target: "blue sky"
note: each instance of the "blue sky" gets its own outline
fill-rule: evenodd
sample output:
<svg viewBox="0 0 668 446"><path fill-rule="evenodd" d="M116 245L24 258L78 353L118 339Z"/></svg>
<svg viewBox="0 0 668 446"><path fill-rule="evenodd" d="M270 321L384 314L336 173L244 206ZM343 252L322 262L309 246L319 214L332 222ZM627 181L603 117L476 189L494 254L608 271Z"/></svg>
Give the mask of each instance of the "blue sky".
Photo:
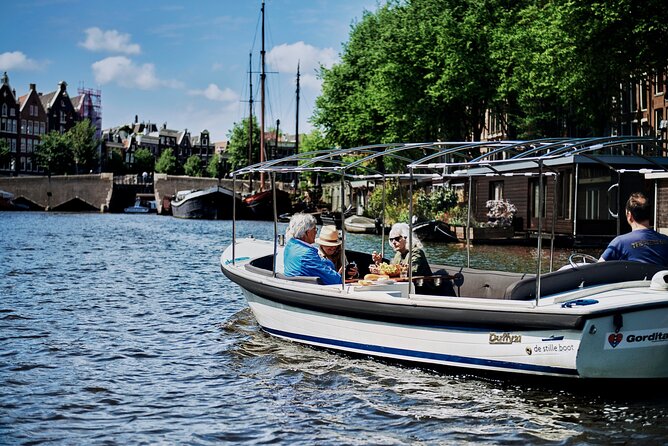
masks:
<svg viewBox="0 0 668 446"><path fill-rule="evenodd" d="M140 121L149 121L178 130L187 129L195 134L204 129L209 130L214 141L224 140L234 123L248 116L249 81L249 54L252 54L253 71L259 71L261 42L260 19L261 0L191 0L187 1L69 0L9 0L4 2L0 19L0 70L8 73L11 85L19 96L27 93L30 83L36 83L38 92L48 93L55 90L60 81L65 80L72 97L80 87L101 90L103 122L104 129L131 122L137 114ZM347 41L351 24L362 17L364 10L376 11L376 0L265 0L265 40L267 81L266 128L274 127L278 118L282 132L294 134L296 105L295 90L297 63L301 65L299 133L308 132L313 127L307 122L321 87L315 75L319 63L329 67L338 60L343 43ZM255 115L260 115L259 74L254 74L253 79Z"/></svg>

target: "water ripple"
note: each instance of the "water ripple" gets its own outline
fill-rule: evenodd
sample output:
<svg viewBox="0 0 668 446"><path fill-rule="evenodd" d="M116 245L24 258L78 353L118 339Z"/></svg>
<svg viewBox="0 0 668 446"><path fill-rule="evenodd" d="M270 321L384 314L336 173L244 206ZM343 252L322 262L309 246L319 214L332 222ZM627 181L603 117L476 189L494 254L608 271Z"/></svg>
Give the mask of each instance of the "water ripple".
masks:
<svg viewBox="0 0 668 446"><path fill-rule="evenodd" d="M271 444L324 445L481 444L551 444L665 443L668 436L668 400L663 389L602 392L463 374L451 371L431 370L310 348L268 336L257 326L238 288L220 274L217 257L230 240L231 222L191 221L155 216L37 213L0 213L0 306L0 444L147 444ZM474 247L473 260L501 263L510 249ZM466 257L461 247L427 247L435 261ZM240 224L240 235L265 236L273 229L271 223ZM372 250L372 236L350 236L351 246ZM530 251L512 268L531 265L536 253ZM514 248L512 258L522 253Z"/></svg>

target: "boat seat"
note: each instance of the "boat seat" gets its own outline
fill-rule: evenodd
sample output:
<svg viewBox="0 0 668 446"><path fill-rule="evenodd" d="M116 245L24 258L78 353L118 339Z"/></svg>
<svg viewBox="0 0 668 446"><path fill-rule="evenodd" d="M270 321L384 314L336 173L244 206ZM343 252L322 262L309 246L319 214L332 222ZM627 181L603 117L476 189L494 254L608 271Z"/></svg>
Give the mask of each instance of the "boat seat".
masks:
<svg viewBox="0 0 668 446"><path fill-rule="evenodd" d="M262 269L267 270L271 273L273 270L273 255L267 255L265 256L256 258L251 261L246 266L251 265L258 268Z"/></svg>
<svg viewBox="0 0 668 446"><path fill-rule="evenodd" d="M245 269L253 273L260 274L260 275L272 277L273 276L273 272L270 268L269 270L255 266L254 266L252 262L245 265Z"/></svg>
<svg viewBox="0 0 668 446"><path fill-rule="evenodd" d="M287 276L281 273L277 273L276 276L277 278L285 280L299 282L315 284L323 284L322 280L318 277L312 276Z"/></svg>
<svg viewBox="0 0 668 446"><path fill-rule="evenodd" d="M657 272L667 268L656 265L630 261L608 261L582 265L575 268L564 269L541 275L541 296L547 296L564 292L583 287L637 280L649 280ZM521 280L510 285L505 293L506 299L517 300L533 300L536 296L536 277Z"/></svg>
<svg viewBox="0 0 668 446"><path fill-rule="evenodd" d="M531 276L530 274L499 271L480 270L472 268L460 267L455 267L447 265L431 265L432 271L438 271L434 274L447 274L453 276L456 274L462 275L457 279L452 281L447 281L450 285L449 290L447 285L441 287L444 291L441 295L456 295L462 297L489 298L494 299L504 299L509 286Z"/></svg>

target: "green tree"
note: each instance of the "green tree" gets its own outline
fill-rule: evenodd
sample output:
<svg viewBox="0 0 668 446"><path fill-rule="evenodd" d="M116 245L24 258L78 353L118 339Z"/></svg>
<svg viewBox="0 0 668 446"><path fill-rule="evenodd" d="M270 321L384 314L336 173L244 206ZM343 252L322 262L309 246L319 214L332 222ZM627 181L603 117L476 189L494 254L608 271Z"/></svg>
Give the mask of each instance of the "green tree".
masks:
<svg viewBox="0 0 668 446"><path fill-rule="evenodd" d="M51 131L50 133L42 135L41 142L36 151L36 155L37 163L47 171L48 175L59 175L68 173L74 161L73 153L68 144L68 140L65 136L55 131Z"/></svg>
<svg viewBox="0 0 668 446"><path fill-rule="evenodd" d="M229 142L228 150L229 156L229 166L233 170L249 165L249 136L250 120L246 118L239 123L235 123L227 135ZM251 165L260 162L260 129L257 124L257 120L253 118L253 140L251 160Z"/></svg>
<svg viewBox="0 0 668 446"><path fill-rule="evenodd" d="M171 148L168 148L162 152L155 166L155 172L169 174L173 175L178 173L179 167L178 162Z"/></svg>
<svg viewBox="0 0 668 446"><path fill-rule="evenodd" d="M216 153L210 160L207 166L206 170L207 176L214 178L220 178L224 177L225 171L224 173L225 164L220 154Z"/></svg>
<svg viewBox="0 0 668 446"><path fill-rule="evenodd" d="M89 119L84 120L76 123L71 129L66 132L65 137L72 151L75 168L75 175L82 171L86 173L98 168L99 157L98 152L99 141L96 137L97 128L93 125Z"/></svg>
<svg viewBox="0 0 668 446"><path fill-rule="evenodd" d="M134 152L134 169L135 173L153 172L155 167L155 159L153 155L149 150L144 148L140 148Z"/></svg>
<svg viewBox="0 0 668 446"><path fill-rule="evenodd" d="M189 176L200 177L203 175L203 172L201 160L197 155L191 155L186 161L184 168L185 174Z"/></svg>

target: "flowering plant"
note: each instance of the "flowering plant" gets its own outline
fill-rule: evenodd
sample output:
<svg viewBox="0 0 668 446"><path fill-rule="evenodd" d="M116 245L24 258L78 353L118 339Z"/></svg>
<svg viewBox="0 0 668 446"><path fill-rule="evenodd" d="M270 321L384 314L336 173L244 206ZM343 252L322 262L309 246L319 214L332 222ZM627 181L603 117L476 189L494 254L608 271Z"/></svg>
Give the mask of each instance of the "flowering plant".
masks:
<svg viewBox="0 0 668 446"><path fill-rule="evenodd" d="M488 221L487 226L492 227L501 227L506 228L511 226L513 221L514 216L517 211L517 207L507 200L488 200L486 203Z"/></svg>

